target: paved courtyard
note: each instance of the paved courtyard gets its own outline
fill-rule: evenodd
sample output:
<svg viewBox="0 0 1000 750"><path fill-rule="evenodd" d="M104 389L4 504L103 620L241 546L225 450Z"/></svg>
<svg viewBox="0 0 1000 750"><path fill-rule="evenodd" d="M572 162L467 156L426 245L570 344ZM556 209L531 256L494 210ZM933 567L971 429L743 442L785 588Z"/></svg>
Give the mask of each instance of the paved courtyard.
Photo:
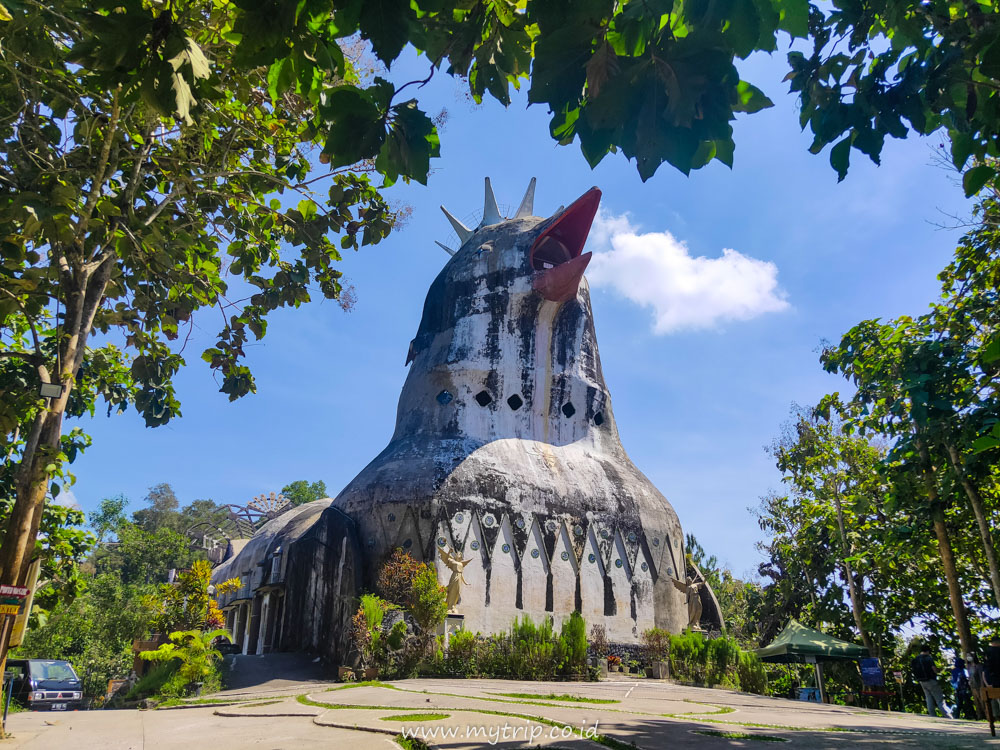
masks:
<svg viewBox="0 0 1000 750"><path fill-rule="evenodd" d="M549 683L488 680L415 679L375 686L342 686L301 672L302 681L280 678L248 680L257 664L236 662L244 668L242 685L211 697L220 703L145 711L99 711L64 714L19 713L8 719L13 738L0 746L29 750L54 748L120 750L260 747L272 750L330 747L398 748L394 738L401 733L415 735L432 747L452 749L487 747L599 748L654 750L673 748L753 748L767 741L803 748L1000 748L1000 739L991 739L985 724L764 698L725 690L688 687L659 681L631 679L593 683ZM579 701L555 700L552 695L578 697Z"/></svg>

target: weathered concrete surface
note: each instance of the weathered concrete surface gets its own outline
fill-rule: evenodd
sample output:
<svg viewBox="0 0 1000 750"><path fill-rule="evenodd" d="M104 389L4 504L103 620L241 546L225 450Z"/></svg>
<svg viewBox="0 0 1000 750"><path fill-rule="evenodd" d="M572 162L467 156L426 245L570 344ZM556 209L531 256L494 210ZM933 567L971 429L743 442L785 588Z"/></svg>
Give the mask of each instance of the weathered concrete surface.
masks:
<svg viewBox="0 0 1000 750"><path fill-rule="evenodd" d="M258 747L267 750L300 750L304 747L346 747L358 741L358 733L312 724L311 717L278 719L272 716L234 719L216 715L213 706L179 710L139 711L86 711L54 717L45 713L17 714L9 717L9 728L14 738L0 743L0 747L28 750L191 750L196 747L218 750Z"/></svg>
<svg viewBox="0 0 1000 750"><path fill-rule="evenodd" d="M671 585L671 578L686 579L681 525L667 500L630 460L622 447L602 370L587 282L578 277L585 265L582 250L601 193L595 188L553 217L524 216L478 228L447 263L428 291L420 324L407 356L410 370L399 399L395 432L388 446L337 496L335 505L357 520L370 574L394 547L403 547L420 559L440 561L440 548L451 547L472 558L458 611L466 616L466 628L486 633L506 630L521 613L561 620L576 608L592 623L603 624L612 640L633 641L654 624L676 633L689 624L684 596ZM552 274L574 279L569 298L539 292ZM713 598L706 596L705 620L716 628L720 617ZM448 571L438 565L443 584Z"/></svg>
<svg viewBox="0 0 1000 750"><path fill-rule="evenodd" d="M154 711L96 711L59 715L35 713L11 715L9 725L16 738L0 747L35 748L96 748L116 750L261 747L274 750L303 747L391 746L391 737L403 729L422 731L432 746L451 749L490 747L517 748L533 745L599 749L594 742L552 734L551 722L589 729L596 723L600 733L643 750L752 747L758 744L739 739L700 735L697 731L734 732L783 738L793 747L837 750L841 748L947 748L951 750L1000 747L982 723L940 720L922 716L810 704L646 680L593 683L549 683L488 680L407 680L392 684L396 689L313 684L305 689L312 700L342 706L333 708L304 705L292 695L274 697L276 686L264 682L239 694L255 701L234 706L189 708ZM565 703L552 700L505 697L502 693L563 694L620 701L612 704ZM403 722L383 718L409 712L450 714L446 720Z"/></svg>
<svg viewBox="0 0 1000 750"><path fill-rule="evenodd" d="M227 690L215 695L219 697L227 697L296 690L300 693L313 688L317 684L323 684L335 677L332 670L315 657L306 654L293 652L262 655L238 655L226 658L228 668L226 678Z"/></svg>

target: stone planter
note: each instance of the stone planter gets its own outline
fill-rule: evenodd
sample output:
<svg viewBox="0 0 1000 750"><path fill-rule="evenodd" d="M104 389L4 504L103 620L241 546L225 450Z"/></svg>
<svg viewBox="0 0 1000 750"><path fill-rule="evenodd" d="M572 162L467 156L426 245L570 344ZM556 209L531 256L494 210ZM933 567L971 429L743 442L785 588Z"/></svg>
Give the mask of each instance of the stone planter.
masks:
<svg viewBox="0 0 1000 750"><path fill-rule="evenodd" d="M347 666L340 666L338 669L338 680L341 682L353 681L354 677L354 670Z"/></svg>
<svg viewBox="0 0 1000 750"><path fill-rule="evenodd" d="M667 661L657 661L646 667L645 671L648 678L659 679L666 679L669 675L669 666Z"/></svg>
<svg viewBox="0 0 1000 750"><path fill-rule="evenodd" d="M378 677L378 669L375 667L371 667L364 670L362 676L363 680L367 681L376 680Z"/></svg>

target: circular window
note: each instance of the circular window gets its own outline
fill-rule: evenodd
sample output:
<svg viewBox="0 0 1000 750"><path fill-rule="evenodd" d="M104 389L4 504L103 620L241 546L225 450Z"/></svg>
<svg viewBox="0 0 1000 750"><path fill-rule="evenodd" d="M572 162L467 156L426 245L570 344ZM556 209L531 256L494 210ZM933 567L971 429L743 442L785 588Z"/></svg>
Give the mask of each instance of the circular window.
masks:
<svg viewBox="0 0 1000 750"><path fill-rule="evenodd" d="M464 516L462 513L459 513L455 514L454 519L456 523L462 523L464 520Z"/></svg>
<svg viewBox="0 0 1000 750"><path fill-rule="evenodd" d="M641 568L644 572L648 571L648 566L646 562L642 562L641 564Z"/></svg>
<svg viewBox="0 0 1000 750"><path fill-rule="evenodd" d="M623 563L621 559L616 559L615 561L615 565L618 569L623 567Z"/></svg>
<svg viewBox="0 0 1000 750"><path fill-rule="evenodd" d="M557 525L555 521L551 519L545 522L545 527L548 532L552 533L556 531Z"/></svg>
<svg viewBox="0 0 1000 750"><path fill-rule="evenodd" d="M584 532L583 526L577 525L575 526L574 527L574 534L577 536L583 536Z"/></svg>
<svg viewBox="0 0 1000 750"><path fill-rule="evenodd" d="M479 550L480 548L480 544L477 540L473 540L470 545L471 549L475 551Z"/></svg>
<svg viewBox="0 0 1000 750"><path fill-rule="evenodd" d="M525 527L525 522L523 518L518 518L516 521L516 525L518 528L523 530Z"/></svg>
<svg viewBox="0 0 1000 750"><path fill-rule="evenodd" d="M667 575L672 577L674 575L674 571L673 568L669 567L667 569Z"/></svg>
<svg viewBox="0 0 1000 750"><path fill-rule="evenodd" d="M632 543L635 543L637 539L637 535L633 532L629 532L627 536L628 541Z"/></svg>
<svg viewBox="0 0 1000 750"><path fill-rule="evenodd" d="M442 536L441 536L437 538L437 545L440 547L444 547L446 544L446 539Z"/></svg>
<svg viewBox="0 0 1000 750"><path fill-rule="evenodd" d="M404 549L410 549L412 545L412 539L409 538L404 541L402 545Z"/></svg>
<svg viewBox="0 0 1000 750"><path fill-rule="evenodd" d="M653 541L653 545L654 547L658 547L660 543L660 542L659 538L654 538Z"/></svg>
<svg viewBox="0 0 1000 750"><path fill-rule="evenodd" d="M561 554L561 558L564 562L569 560L569 556L568 552L564 551Z"/></svg>
<svg viewBox="0 0 1000 750"><path fill-rule="evenodd" d="M540 554L539 550L536 548L537 549L532 549L531 553L531 557L536 559L539 558Z"/></svg>
<svg viewBox="0 0 1000 750"><path fill-rule="evenodd" d="M610 538L610 532L606 529L602 529L600 533L601 537L606 540Z"/></svg>
<svg viewBox="0 0 1000 750"><path fill-rule="evenodd" d="M486 514L483 519L483 524L488 527L494 526L496 522L495 517L491 514Z"/></svg>
<svg viewBox="0 0 1000 750"><path fill-rule="evenodd" d="M510 552L510 548L509 544L505 543L502 546L502 550L505 554Z"/></svg>
<svg viewBox="0 0 1000 750"><path fill-rule="evenodd" d="M389 522L393 522L397 519L394 513L390 512L387 516Z"/></svg>
<svg viewBox="0 0 1000 750"><path fill-rule="evenodd" d="M588 560L591 564L596 562L596 558L595 554L591 553L588 556Z"/></svg>

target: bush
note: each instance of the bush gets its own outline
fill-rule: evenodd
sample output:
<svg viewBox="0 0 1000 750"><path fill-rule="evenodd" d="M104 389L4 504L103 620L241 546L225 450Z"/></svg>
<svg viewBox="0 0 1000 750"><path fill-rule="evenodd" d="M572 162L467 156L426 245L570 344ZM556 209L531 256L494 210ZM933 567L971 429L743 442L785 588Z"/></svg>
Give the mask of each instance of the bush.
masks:
<svg viewBox="0 0 1000 750"><path fill-rule="evenodd" d="M605 626L600 624L594 624L591 628L590 633L589 644L592 655L599 659L608 656L609 648Z"/></svg>
<svg viewBox="0 0 1000 750"><path fill-rule="evenodd" d="M386 643L382 633L382 624L386 611L395 606L372 594L365 594L361 598L359 607L352 620L352 640L356 648L361 655L362 665L367 668L372 667L380 667L384 665L386 654Z"/></svg>
<svg viewBox="0 0 1000 750"><path fill-rule="evenodd" d="M560 667L563 674L582 678L585 671L588 645L586 635L586 624L580 612L574 611L562 624L560 639L560 648L563 657Z"/></svg>
<svg viewBox="0 0 1000 750"><path fill-rule="evenodd" d="M764 695L768 694L768 684L767 673L761 660L755 653L745 651L740 653L738 669L738 680L740 689L746 692Z"/></svg>
<svg viewBox="0 0 1000 750"><path fill-rule="evenodd" d="M587 649L585 620L576 612L565 621L559 635L554 631L552 619L548 617L536 624L527 614L513 622L508 632L484 636L463 630L451 635L446 653L440 637L430 659L421 666L424 673L453 676L535 680L551 679L562 674L580 679L587 679L586 659Z"/></svg>
<svg viewBox="0 0 1000 750"><path fill-rule="evenodd" d="M174 660L156 665L133 685L126 696L126 700L135 700L161 694L164 685L174 677L180 665L179 661Z"/></svg>
<svg viewBox="0 0 1000 750"><path fill-rule="evenodd" d="M419 572L428 566L415 560L407 553L401 549L397 548L379 570L376 582L376 591L385 600L401 607L407 607L411 605L414 580Z"/></svg>
<svg viewBox="0 0 1000 750"><path fill-rule="evenodd" d="M727 637L706 639L703 633L688 630L679 635L671 635L669 639L669 657L671 672L677 679L707 686L721 685L765 695L767 688L767 676L762 663L754 653L742 651L734 639Z"/></svg>
<svg viewBox="0 0 1000 750"><path fill-rule="evenodd" d="M647 664L659 661L668 661L670 652L671 635L669 631L654 627L654 628L644 631L641 637L643 658Z"/></svg>
<svg viewBox="0 0 1000 750"><path fill-rule="evenodd" d="M436 572L432 566L422 565L422 569L413 577L408 607L415 621L424 632L429 634L443 622L447 614L447 593L445 588L439 585Z"/></svg>

